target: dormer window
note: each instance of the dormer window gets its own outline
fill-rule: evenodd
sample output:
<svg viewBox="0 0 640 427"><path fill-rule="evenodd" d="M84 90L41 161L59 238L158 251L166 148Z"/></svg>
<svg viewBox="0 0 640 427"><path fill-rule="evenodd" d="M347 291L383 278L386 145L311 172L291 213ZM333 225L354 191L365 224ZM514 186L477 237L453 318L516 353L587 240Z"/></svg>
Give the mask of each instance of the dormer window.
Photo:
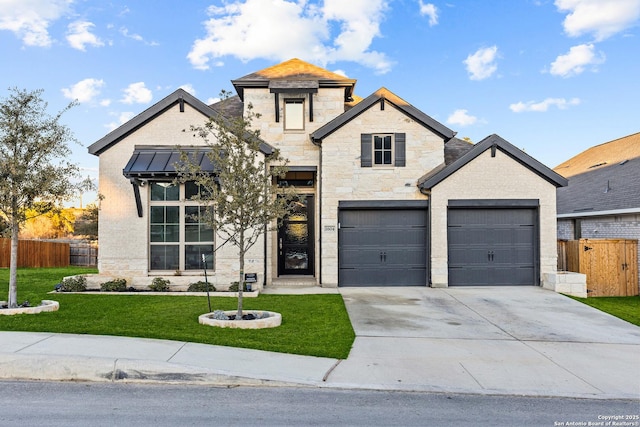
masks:
<svg viewBox="0 0 640 427"><path fill-rule="evenodd" d="M304 130L304 100L299 98L295 99L284 99L284 130Z"/></svg>

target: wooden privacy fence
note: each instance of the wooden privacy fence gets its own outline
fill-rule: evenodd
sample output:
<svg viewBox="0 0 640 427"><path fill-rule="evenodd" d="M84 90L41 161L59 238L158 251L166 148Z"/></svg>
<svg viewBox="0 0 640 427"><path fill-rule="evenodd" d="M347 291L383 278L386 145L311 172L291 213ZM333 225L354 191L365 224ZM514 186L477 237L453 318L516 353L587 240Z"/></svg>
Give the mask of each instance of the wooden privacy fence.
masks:
<svg viewBox="0 0 640 427"><path fill-rule="evenodd" d="M98 248L97 244L93 244L88 242L75 242L70 244L70 265L77 266L97 266Z"/></svg>
<svg viewBox="0 0 640 427"><path fill-rule="evenodd" d="M20 240L18 247L18 267L65 267L70 265L70 247L69 243L52 242L37 240ZM0 238L0 267L4 268L8 268L10 264L11 239L7 238Z"/></svg>
<svg viewBox="0 0 640 427"><path fill-rule="evenodd" d="M627 239L579 239L581 240L558 241L558 270L576 272L586 274L587 291L589 297L604 296L633 296L639 294L638 271L638 241Z"/></svg>

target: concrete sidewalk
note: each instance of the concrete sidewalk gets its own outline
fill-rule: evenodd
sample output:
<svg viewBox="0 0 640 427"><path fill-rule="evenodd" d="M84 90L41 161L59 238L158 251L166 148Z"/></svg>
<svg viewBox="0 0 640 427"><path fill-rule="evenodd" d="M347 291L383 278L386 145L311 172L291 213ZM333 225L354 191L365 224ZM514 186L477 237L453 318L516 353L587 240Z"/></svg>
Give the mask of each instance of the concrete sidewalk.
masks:
<svg viewBox="0 0 640 427"><path fill-rule="evenodd" d="M181 383L217 385L297 385L323 387L518 395L640 399L640 328L565 297L540 288L475 288L453 289L409 288L340 288L357 336L347 361L182 342L120 337L17 332L0 332L0 379L11 379Z"/></svg>

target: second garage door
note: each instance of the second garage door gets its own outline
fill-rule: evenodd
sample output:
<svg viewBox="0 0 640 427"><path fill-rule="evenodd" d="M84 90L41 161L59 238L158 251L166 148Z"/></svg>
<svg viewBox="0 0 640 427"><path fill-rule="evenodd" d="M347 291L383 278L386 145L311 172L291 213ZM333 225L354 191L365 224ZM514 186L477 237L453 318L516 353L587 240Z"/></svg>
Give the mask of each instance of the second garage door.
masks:
<svg viewBox="0 0 640 427"><path fill-rule="evenodd" d="M339 286L426 286L427 244L427 210L423 209L357 209L341 210L339 214Z"/></svg>
<svg viewBox="0 0 640 427"><path fill-rule="evenodd" d="M449 286L510 285L536 285L537 208L448 208L448 242Z"/></svg>

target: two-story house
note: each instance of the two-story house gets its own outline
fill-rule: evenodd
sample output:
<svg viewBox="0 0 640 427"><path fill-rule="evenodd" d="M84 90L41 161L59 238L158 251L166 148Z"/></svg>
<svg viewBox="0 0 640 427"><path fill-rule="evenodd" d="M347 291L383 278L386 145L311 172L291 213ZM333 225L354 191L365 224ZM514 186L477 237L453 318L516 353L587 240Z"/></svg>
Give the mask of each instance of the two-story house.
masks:
<svg viewBox="0 0 640 427"><path fill-rule="evenodd" d="M188 185L172 185L179 146L187 149L204 143L187 131L191 125L200 125L217 112L232 117L243 114L250 103L261 118L252 124L260 130L265 157L276 147L291 162L287 176L275 185L292 185L307 202L285 220L277 231L267 231L247 256L247 271L259 274L259 285L376 286L540 285L545 273L556 272L556 188L567 184L565 179L495 134L474 145L455 138L455 132L383 87L364 99L354 95L356 81L295 58L231 81L238 95L210 107L183 90L178 90L90 146L89 152L99 156L101 205L99 228L99 274L128 278L136 283L150 282L150 276L175 276L174 282L189 281L202 272L201 255L209 257L209 273L219 283L228 283L238 277L237 250L226 245L212 254L217 238L193 219L199 208L190 198L195 190ZM214 169L203 157L203 169Z"/></svg>

